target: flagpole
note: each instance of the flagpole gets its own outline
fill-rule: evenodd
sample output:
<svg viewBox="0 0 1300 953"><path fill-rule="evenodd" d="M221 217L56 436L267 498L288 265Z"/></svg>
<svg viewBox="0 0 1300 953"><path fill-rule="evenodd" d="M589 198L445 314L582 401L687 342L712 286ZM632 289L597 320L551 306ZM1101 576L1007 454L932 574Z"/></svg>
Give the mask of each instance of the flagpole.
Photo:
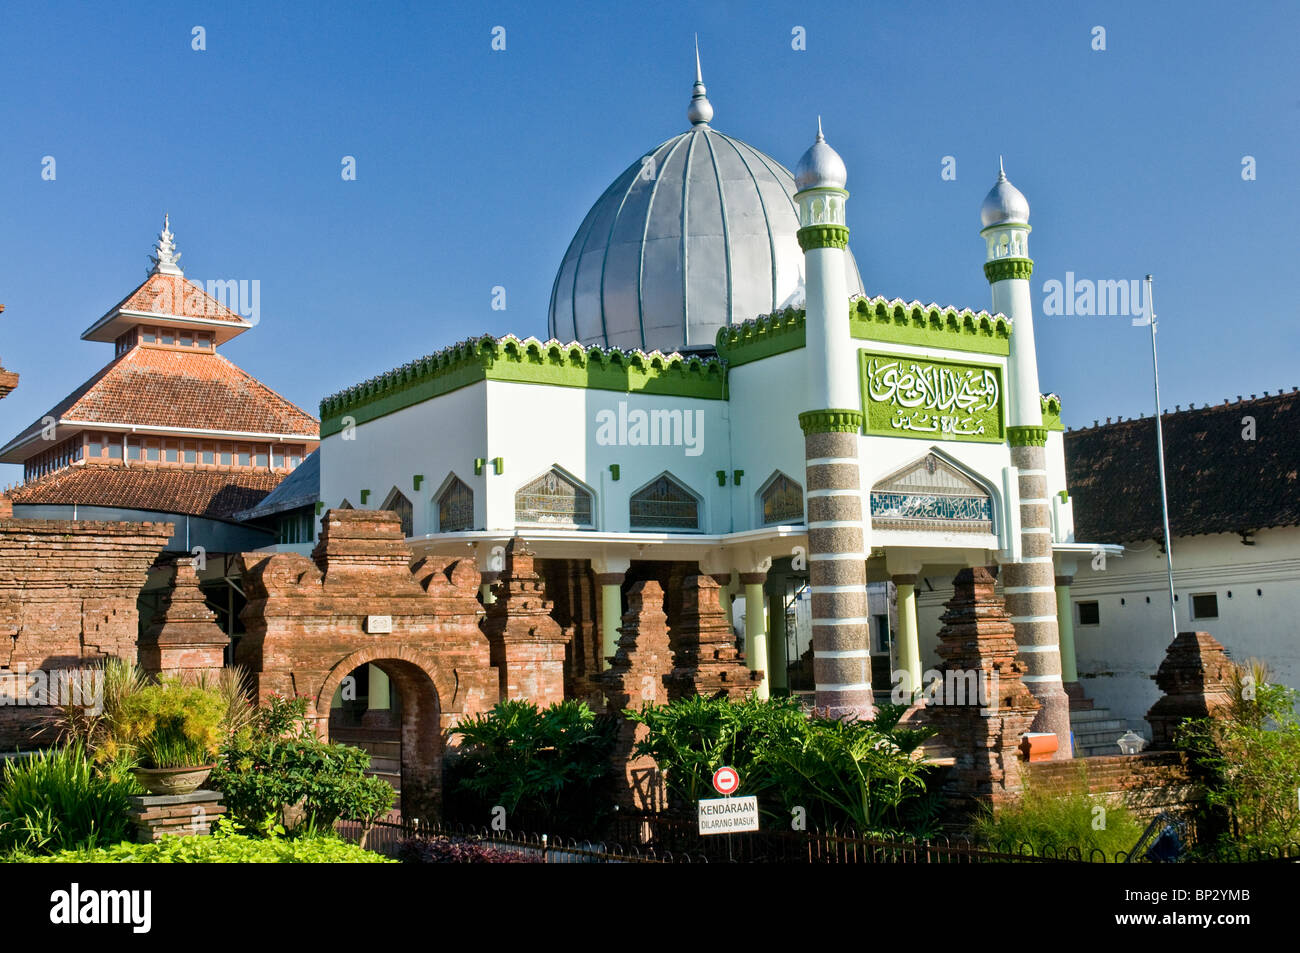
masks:
<svg viewBox="0 0 1300 953"><path fill-rule="evenodd" d="M1176 639L1178 634L1175 598L1171 539L1169 517L1161 409L1156 341L1157 322L1153 301L1153 275L1145 275L1151 339L1155 404L1155 421L1157 441L1158 467L1160 479L1162 517L1167 569L1169 600L1172 635L1172 639Z"/></svg>

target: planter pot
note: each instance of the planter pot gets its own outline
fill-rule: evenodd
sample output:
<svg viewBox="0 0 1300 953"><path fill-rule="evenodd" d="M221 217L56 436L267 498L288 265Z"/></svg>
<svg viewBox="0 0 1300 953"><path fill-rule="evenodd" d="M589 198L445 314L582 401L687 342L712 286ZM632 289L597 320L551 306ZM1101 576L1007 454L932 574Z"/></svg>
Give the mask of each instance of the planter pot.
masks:
<svg viewBox="0 0 1300 953"><path fill-rule="evenodd" d="M194 792L206 779L215 765L169 768L135 768L132 772L137 780L151 795L182 795Z"/></svg>

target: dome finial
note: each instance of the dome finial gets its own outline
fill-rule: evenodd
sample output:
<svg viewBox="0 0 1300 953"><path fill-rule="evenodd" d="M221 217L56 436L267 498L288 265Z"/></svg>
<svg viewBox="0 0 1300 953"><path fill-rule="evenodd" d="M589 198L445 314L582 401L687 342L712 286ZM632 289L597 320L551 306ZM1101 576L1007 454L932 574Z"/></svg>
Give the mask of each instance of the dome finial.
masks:
<svg viewBox="0 0 1300 953"><path fill-rule="evenodd" d="M1003 157L1000 153L999 160L999 180L1006 180L1006 178L1003 161Z"/></svg>
<svg viewBox="0 0 1300 953"><path fill-rule="evenodd" d="M698 34L696 34L695 43L696 69L696 77L693 88L693 94L688 109L688 119L692 125L707 125L714 115L714 110L706 95L706 88L702 81L698 44Z"/></svg>
<svg viewBox="0 0 1300 953"><path fill-rule="evenodd" d="M822 125L822 118L819 114L818 119L818 132L816 141L825 142L824 137Z"/></svg>
<svg viewBox="0 0 1300 953"><path fill-rule="evenodd" d="M815 142L805 153L796 167L794 176L797 189L824 188L844 189L847 177L845 166L841 158L825 140L820 114L818 120L818 132Z"/></svg>
<svg viewBox="0 0 1300 953"><path fill-rule="evenodd" d="M182 276L183 272L178 263L181 253L177 252L173 235L170 231L169 224L169 215L165 212L163 228L159 235L155 248L155 254L150 256L153 266L149 274L158 274Z"/></svg>
<svg viewBox="0 0 1300 953"><path fill-rule="evenodd" d="M1003 157L999 156L999 176L981 206L981 217L982 229L998 225L1011 224L1028 225L1030 209L1027 199L1008 179L1005 173Z"/></svg>

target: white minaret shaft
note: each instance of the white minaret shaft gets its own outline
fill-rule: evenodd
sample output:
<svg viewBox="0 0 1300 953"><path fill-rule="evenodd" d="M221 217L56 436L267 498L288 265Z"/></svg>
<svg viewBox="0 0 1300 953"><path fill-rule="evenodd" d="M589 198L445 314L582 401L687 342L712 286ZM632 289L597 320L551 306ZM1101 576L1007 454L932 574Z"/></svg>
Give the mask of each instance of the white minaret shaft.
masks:
<svg viewBox="0 0 1300 953"><path fill-rule="evenodd" d="M1031 730L1057 735L1056 759L1072 757L1069 701L1064 685L1057 612L1050 505L1047 482L1046 440L1036 362L1030 281L1033 265L1028 253L1029 203L1009 181L1000 163L998 178L981 207L982 236L986 245L985 274L991 286L994 310L1011 318L1012 327L1007 376L1009 457L1014 470L1019 501L1021 560L1003 566L1000 581L1022 660L1029 669L1023 680L1041 705Z"/></svg>
<svg viewBox="0 0 1300 953"><path fill-rule="evenodd" d="M798 163L795 177L800 220L798 238L805 255L806 348L809 408L798 416L805 438L805 463L816 708L834 717L869 718L873 716L866 582L866 526L863 515L859 460L860 433L863 421L849 321L845 258L849 231L845 223L846 171L843 161L826 142L819 121L817 139Z"/></svg>

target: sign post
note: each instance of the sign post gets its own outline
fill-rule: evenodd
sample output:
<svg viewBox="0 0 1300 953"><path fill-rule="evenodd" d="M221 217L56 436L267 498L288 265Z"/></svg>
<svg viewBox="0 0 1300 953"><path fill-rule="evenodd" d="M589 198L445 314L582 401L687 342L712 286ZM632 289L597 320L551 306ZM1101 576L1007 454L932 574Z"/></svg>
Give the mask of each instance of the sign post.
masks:
<svg viewBox="0 0 1300 953"><path fill-rule="evenodd" d="M740 786L739 773L733 768L724 766L715 771L712 781L716 791L724 796L719 799L703 799L698 802L698 815L699 831L701 835L725 834L759 830L758 804L756 796L731 797ZM731 844L728 840L728 855L731 860Z"/></svg>

